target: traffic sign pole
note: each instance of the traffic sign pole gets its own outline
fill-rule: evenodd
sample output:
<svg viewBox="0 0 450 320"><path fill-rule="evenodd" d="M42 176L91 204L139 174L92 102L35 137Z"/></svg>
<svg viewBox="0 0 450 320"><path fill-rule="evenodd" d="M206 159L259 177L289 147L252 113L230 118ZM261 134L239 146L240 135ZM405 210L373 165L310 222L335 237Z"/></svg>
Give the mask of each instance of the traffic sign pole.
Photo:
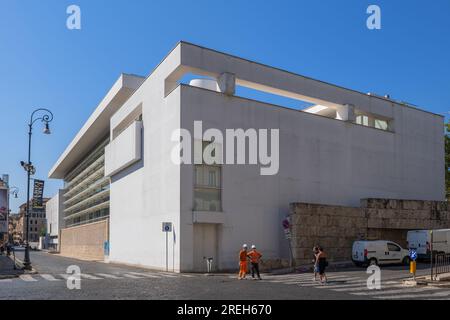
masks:
<svg viewBox="0 0 450 320"><path fill-rule="evenodd" d="M416 269L417 265L416 263L417 255L417 251L412 249L409 251L410 263L410 273L413 274L413 279L415 282L416 278Z"/></svg>
<svg viewBox="0 0 450 320"><path fill-rule="evenodd" d="M166 272L168 272L168 232L164 232L166 233Z"/></svg>
<svg viewBox="0 0 450 320"><path fill-rule="evenodd" d="M416 280L416 261L411 261L410 264L410 273L413 274L413 280Z"/></svg>
<svg viewBox="0 0 450 320"><path fill-rule="evenodd" d="M166 237L166 272L168 272L168 234L170 231L171 233L173 228L171 222L163 222L162 225L162 231L165 233Z"/></svg>

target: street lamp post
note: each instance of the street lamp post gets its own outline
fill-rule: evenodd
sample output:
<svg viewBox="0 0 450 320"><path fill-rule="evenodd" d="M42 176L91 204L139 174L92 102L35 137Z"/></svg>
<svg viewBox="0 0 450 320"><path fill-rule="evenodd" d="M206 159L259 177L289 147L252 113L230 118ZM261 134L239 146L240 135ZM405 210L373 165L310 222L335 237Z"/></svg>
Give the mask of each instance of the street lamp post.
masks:
<svg viewBox="0 0 450 320"><path fill-rule="evenodd" d="M29 253L29 226L30 204L30 181L31 175L34 175L35 169L31 161L31 143L33 124L39 120L44 123L44 127L43 134L50 134L49 124L53 119L53 114L49 109L39 108L32 113L30 119L29 125L28 140L28 163L21 162L21 164L27 173L27 182L26 215L26 232L25 237L26 241L25 248L24 265L24 269L29 270L31 269L31 263ZM35 118L35 115L40 113L44 115Z"/></svg>

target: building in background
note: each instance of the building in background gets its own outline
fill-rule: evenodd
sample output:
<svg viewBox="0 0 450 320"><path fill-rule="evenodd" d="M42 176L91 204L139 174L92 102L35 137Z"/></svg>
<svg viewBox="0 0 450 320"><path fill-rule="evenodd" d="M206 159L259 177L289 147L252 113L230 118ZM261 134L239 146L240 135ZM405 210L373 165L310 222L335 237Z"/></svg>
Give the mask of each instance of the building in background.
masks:
<svg viewBox="0 0 450 320"><path fill-rule="evenodd" d="M49 172L49 178L65 180L64 211L65 228L61 230L61 254L102 260L104 253L109 253L109 261L165 269L168 256L171 271L206 271L206 258L212 258L215 270L236 269L236 253L243 243L255 243L264 254L265 261L285 261L289 259L289 252L281 222L289 213L289 204L295 202L342 206L359 206L361 198L387 198L440 201L444 199L444 160L443 117L385 97L358 92L181 41L147 78L123 74L117 81ZM223 133L228 129L279 130L279 147L269 146L275 154L279 150L279 166L274 175L261 175L261 165L218 165L177 163L173 161L174 135L179 129L185 129L194 136L194 121L202 121L203 130L216 129ZM295 109L263 100L266 94L293 99L302 110ZM191 140L191 145L210 145L211 139L200 135ZM162 228L164 222L172 223L169 246ZM258 92L259 101L238 94L252 90ZM221 147L229 141L214 142ZM186 78L197 79L186 83Z"/></svg>
<svg viewBox="0 0 450 320"><path fill-rule="evenodd" d="M19 214L10 214L9 219L9 242L14 244L17 245L23 244L23 217Z"/></svg>
<svg viewBox="0 0 450 320"><path fill-rule="evenodd" d="M64 194L64 190L59 190L57 194L49 200L47 201L46 206L47 230L48 238L48 245L49 249L59 251L59 245L58 247L60 231L64 226L64 200L63 196Z"/></svg>
<svg viewBox="0 0 450 320"><path fill-rule="evenodd" d="M43 207L38 209L32 207L32 201L30 201L29 232L28 239L30 243L38 243L41 236L45 236L47 231L46 212L45 206L49 198L43 198ZM25 204L20 205L19 209L20 221L19 225L22 225L23 239L25 242L26 232L26 202Z"/></svg>
<svg viewBox="0 0 450 320"><path fill-rule="evenodd" d="M5 174L0 177L0 246L8 242L8 232L9 228L8 221L8 217L10 209L9 208L9 176Z"/></svg>

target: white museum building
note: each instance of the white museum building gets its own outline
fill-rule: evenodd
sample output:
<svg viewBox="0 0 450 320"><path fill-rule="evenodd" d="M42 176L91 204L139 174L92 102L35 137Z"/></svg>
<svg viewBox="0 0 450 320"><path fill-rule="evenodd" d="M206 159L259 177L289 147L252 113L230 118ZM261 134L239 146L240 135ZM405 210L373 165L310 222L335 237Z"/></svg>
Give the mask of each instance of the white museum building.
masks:
<svg viewBox="0 0 450 320"><path fill-rule="evenodd" d="M350 206L358 206L362 198L414 199L442 201L444 197L444 117L387 97L362 93L181 41L146 78L127 74L122 74L51 169L49 178L64 180L61 203L53 206L63 211L59 243L62 254L103 259L105 254L108 261L177 272L206 271L205 258L212 258L215 271L237 269L237 253L243 243L256 244L266 260L280 261L289 260L289 251L281 223L289 212L289 203L297 202ZM192 146L192 150L182 149L182 159L195 158L195 148L215 147L215 154L227 160L220 164L201 161L174 161L180 139L181 129L192 134L189 141L184 137L182 146ZM244 148L245 165L229 156L236 146L237 159L239 148ZM230 129L246 133L243 139L226 134ZM290 106L274 104L272 97L289 100ZM172 223L173 231L167 234L161 229L164 222ZM223 133L223 141L215 140L218 132ZM261 99L248 97L248 93L253 94Z"/></svg>

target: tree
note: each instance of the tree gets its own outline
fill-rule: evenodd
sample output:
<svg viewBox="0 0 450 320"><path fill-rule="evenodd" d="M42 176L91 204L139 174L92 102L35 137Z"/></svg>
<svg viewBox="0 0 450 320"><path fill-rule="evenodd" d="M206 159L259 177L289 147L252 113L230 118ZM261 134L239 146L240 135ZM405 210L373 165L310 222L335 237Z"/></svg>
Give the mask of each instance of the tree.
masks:
<svg viewBox="0 0 450 320"><path fill-rule="evenodd" d="M445 171L446 191L446 199L449 200L450 198L450 120L445 126Z"/></svg>
<svg viewBox="0 0 450 320"><path fill-rule="evenodd" d="M45 226L43 226L40 230L40 236L45 237L47 233L47 231Z"/></svg>

